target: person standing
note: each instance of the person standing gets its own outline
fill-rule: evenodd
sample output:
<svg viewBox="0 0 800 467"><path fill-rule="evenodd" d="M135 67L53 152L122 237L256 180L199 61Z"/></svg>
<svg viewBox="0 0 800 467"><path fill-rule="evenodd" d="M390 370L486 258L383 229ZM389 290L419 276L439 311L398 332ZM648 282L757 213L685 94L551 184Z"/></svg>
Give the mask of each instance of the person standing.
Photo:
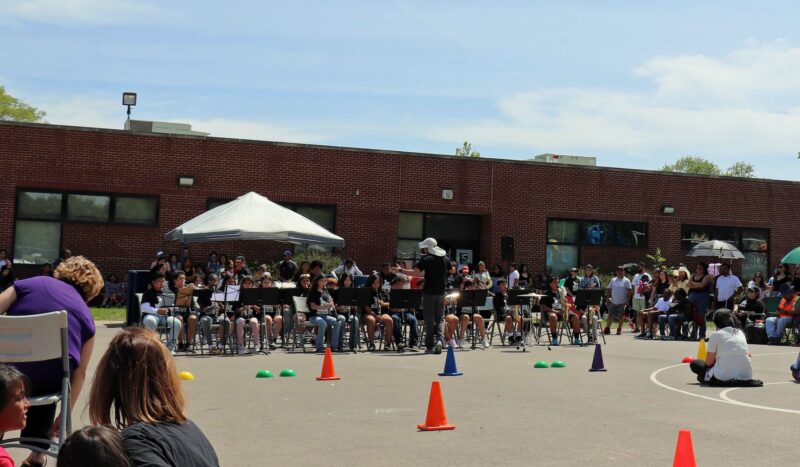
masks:
<svg viewBox="0 0 800 467"><path fill-rule="evenodd" d="M445 250L437 246L437 241L433 238L428 238L418 244L423 255L412 270L405 270L399 267L394 268L395 272L401 272L414 275L424 274L423 297L423 317L425 324L425 339L426 353L440 354L442 349L442 322L444 311L444 295L447 272L450 268L450 263Z"/></svg>
<svg viewBox="0 0 800 467"><path fill-rule="evenodd" d="M715 309L725 308L723 309L733 310L734 306L734 299L743 289L742 283L738 277L731 273L729 264L722 264L720 267L720 274L716 279L716 299L717 301Z"/></svg>
<svg viewBox="0 0 800 467"><path fill-rule="evenodd" d="M285 282L289 282L293 281L298 270L298 266L293 260L292 251L286 250L283 255L283 259L276 265L276 269L278 273L279 280Z"/></svg>
<svg viewBox="0 0 800 467"><path fill-rule="evenodd" d="M519 285L520 275L519 271L517 271L515 263L510 263L509 268L508 287L512 289Z"/></svg>
<svg viewBox="0 0 800 467"><path fill-rule="evenodd" d="M690 340L698 340L698 327L699 329L699 339L705 339L706 331L706 312L710 303L710 293L714 286L712 277L708 272L708 266L704 263L699 263L696 267L696 273L690 278L688 299L694 307L695 315L695 326L691 333Z"/></svg>
<svg viewBox="0 0 800 467"><path fill-rule="evenodd" d="M621 335L624 319L625 309L632 295L632 286L631 282L625 275L623 266L617 266L616 277L609 282L608 287L610 294L608 309L608 320L603 332L610 335L610 328L614 320L618 321L617 335Z"/></svg>

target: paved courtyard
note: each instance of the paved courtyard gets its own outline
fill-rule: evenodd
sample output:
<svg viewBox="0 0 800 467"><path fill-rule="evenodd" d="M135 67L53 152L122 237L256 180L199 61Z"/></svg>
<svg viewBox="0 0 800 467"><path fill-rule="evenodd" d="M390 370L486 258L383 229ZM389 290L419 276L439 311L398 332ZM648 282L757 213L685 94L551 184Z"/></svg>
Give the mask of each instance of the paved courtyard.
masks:
<svg viewBox="0 0 800 467"><path fill-rule="evenodd" d="M446 357L414 353L335 354L335 365L341 381L318 382L323 356L312 354L291 354L279 350L270 355L226 357L177 356L177 369L192 372L196 379L185 383L191 415L215 446L222 465L418 465L424 463L472 465L671 465L679 429L691 429L698 465L709 466L794 464L797 457L782 429L800 421L796 384L791 383L788 368L798 352L794 347L751 346L755 377L763 380L766 387L729 389L700 387L680 358L697 353L697 343L637 341L627 332L622 336L608 336L603 352L607 373L589 373L594 348L560 347L534 347L527 352L496 346L490 349L456 352L461 377L439 378ZM441 380L448 420L458 428L448 432L418 432L415 425L424 422L431 382ZM118 328L100 324L92 369ZM86 407L88 391L83 392L75 410L76 427L88 423ZM566 361L566 368L533 369L536 360ZM290 367L298 373L296 378L277 378L279 371ZM276 379L255 379L260 369L272 370Z"/></svg>

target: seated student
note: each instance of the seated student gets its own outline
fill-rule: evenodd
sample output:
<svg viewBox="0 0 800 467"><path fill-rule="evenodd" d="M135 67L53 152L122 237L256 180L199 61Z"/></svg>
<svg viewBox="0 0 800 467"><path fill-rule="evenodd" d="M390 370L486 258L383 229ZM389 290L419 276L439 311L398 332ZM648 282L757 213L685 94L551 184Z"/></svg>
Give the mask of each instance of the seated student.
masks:
<svg viewBox="0 0 800 467"><path fill-rule="evenodd" d="M129 467L131 464L125 453L120 432L106 425L99 426L88 426L72 433L60 447L57 460L58 467L79 467L83 466L102 467Z"/></svg>
<svg viewBox="0 0 800 467"><path fill-rule="evenodd" d="M317 325L316 348L316 352L320 353L324 352L324 342L326 331L328 326L332 326L331 337L329 343L330 349L337 349L341 323L332 315L335 311L335 305L331 296L325 286L327 280L326 276L318 275L314 277L311 288L306 299L309 310L308 322Z"/></svg>
<svg viewBox="0 0 800 467"><path fill-rule="evenodd" d="M461 324L459 334L458 344L460 348L465 348L465 334L471 317L473 322L473 324L478 330L481 341L481 345L486 349L490 348L486 334L486 329L484 323L484 317L479 313L475 312L470 316L471 308L463 307L459 316ZM478 289L478 284L471 278L466 278L462 284L463 290L474 290Z"/></svg>
<svg viewBox="0 0 800 467"><path fill-rule="evenodd" d="M765 304L759 299L760 293L759 287L752 286L747 288L746 296L739 304L734 306L733 314L741 324L745 332L745 337L749 343L763 343L757 333L765 338L765 329L761 327L756 328L756 321L764 320L765 316Z"/></svg>
<svg viewBox="0 0 800 467"><path fill-rule="evenodd" d="M218 466L219 462L213 447L197 425L187 418L186 411L186 401L174 362L161 343L157 335L142 328L130 327L116 334L98 363L89 399L89 417L92 425L112 425L121 431L124 448L132 466L180 466L211 467Z"/></svg>
<svg viewBox="0 0 800 467"><path fill-rule="evenodd" d="M713 385L718 381L747 380L752 380L752 366L744 333L740 330L736 319L729 310L719 309L714 314L713 320L717 330L709 336L706 360L695 360L690 365L691 371L696 374L699 383Z"/></svg>
<svg viewBox="0 0 800 467"><path fill-rule="evenodd" d="M157 271L151 274L148 290L143 293L140 308L142 315L141 323L143 327L155 331L158 326L167 326L167 347L174 355L175 343L181 329L181 322L173 316L169 316L170 310L163 306L163 289L165 282L165 275L161 272Z"/></svg>
<svg viewBox="0 0 800 467"><path fill-rule="evenodd" d="M6 432L24 429L27 421L27 412L30 405L28 400L31 384L28 378L13 366L0 364L0 440ZM0 467L13 467L14 463L8 452L0 445Z"/></svg>
<svg viewBox="0 0 800 467"><path fill-rule="evenodd" d="M637 312L637 323L641 333L635 338L654 339L654 333L655 321L658 320L659 324L660 335L664 337L664 325L667 321L667 315L670 309L670 302L673 294L666 288L658 299L653 307L646 308ZM661 316L664 316L665 320L661 320Z"/></svg>
<svg viewBox="0 0 800 467"><path fill-rule="evenodd" d="M667 321L669 325L670 333L667 340L686 340L689 338L688 334L682 334L682 328L684 324L694 322L694 315L693 306L686 293L680 286L673 294L673 301L670 312L668 311ZM658 321L661 325L661 320Z"/></svg>
<svg viewBox="0 0 800 467"><path fill-rule="evenodd" d="M234 315L232 308L232 303L221 303L224 311L218 318L219 328L219 352L221 352L223 348L223 344L230 334L231 320ZM225 272L220 279L219 293L221 292L224 298L229 292L231 286L236 286L236 277L233 275Z"/></svg>
<svg viewBox="0 0 800 467"><path fill-rule="evenodd" d="M240 300L233 304L234 315L236 327L236 337L237 353L241 355L245 354L244 341L244 328L246 324L250 326L251 330L251 338L253 345L253 353L257 353L261 351L260 342L260 329L259 318L262 314L261 308L257 305L246 305ZM254 288L254 280L249 276L244 276L240 284L242 289Z"/></svg>
<svg viewBox="0 0 800 467"><path fill-rule="evenodd" d="M567 313L569 323L571 324L573 332L573 344L581 346L582 342L580 335L580 321L578 315L562 308L562 299L563 295L562 290L559 286L559 281L557 277L552 277L548 279L548 289L544 291L544 296L540 298L539 303L542 310L542 319L548 322L551 336L551 345L555 346L559 345L557 326L559 321L564 320L564 314Z"/></svg>
<svg viewBox="0 0 800 467"><path fill-rule="evenodd" d="M374 340L376 328L378 324L382 324L385 330L391 329L393 325L393 321L389 313L389 298L385 291L381 288L381 278L377 275L373 274L368 277L367 282L364 286L366 288L371 288L373 292L371 306L364 306L362 312L363 320L367 330L368 350L375 350ZM390 335L387 331L387 340Z"/></svg>
<svg viewBox="0 0 800 467"><path fill-rule="evenodd" d="M111 273L104 283L104 286L102 294L103 299L99 307L122 306L124 303L124 296L122 293L123 285L118 280L116 274ZM47 275L52 275L52 273Z"/></svg>
<svg viewBox="0 0 800 467"><path fill-rule="evenodd" d="M777 316L770 317L766 319L765 324L768 340L770 345L775 345L780 343L785 329L788 326L794 327L795 321L798 317L798 298L792 285L784 286L783 295L778 307Z"/></svg>
<svg viewBox="0 0 800 467"><path fill-rule="evenodd" d="M357 349L360 341L360 335L359 314L355 308L351 306L343 306L337 303L336 312L337 310L337 319L341 322L339 342L339 351L344 351L344 335L345 325L349 323L350 327L350 333L349 350L353 351ZM343 273L338 280L337 295L339 290L353 288L353 277L347 273ZM336 297L334 301L336 304Z"/></svg>
<svg viewBox="0 0 800 467"><path fill-rule="evenodd" d="M274 343L278 335L281 335L283 325L282 308L281 304L263 304L263 317L266 328L270 330L269 335L269 340L268 344L271 349L275 348ZM260 283L260 288L272 288L272 278L269 272L262 276Z"/></svg>
<svg viewBox="0 0 800 467"><path fill-rule="evenodd" d="M445 298L444 334L444 339L448 347L459 348L463 348L465 342L454 340L459 322L462 318L461 308L458 304L458 298ZM465 314L463 318L468 324L469 318Z"/></svg>
<svg viewBox="0 0 800 467"><path fill-rule="evenodd" d="M397 344L397 351L400 352L404 351L402 340L402 326L404 323L409 325L409 349L415 349L418 344L418 322L413 310L391 308L390 310L393 323L393 329L394 339ZM403 274L396 274L391 284L391 289L406 289L410 288L410 281L409 277Z"/></svg>
<svg viewBox="0 0 800 467"><path fill-rule="evenodd" d="M508 294L507 280L504 278L499 278L496 283L497 291L493 298L493 305L496 322L504 322L504 338L510 345L515 341L515 324L513 319L513 315L508 305ZM523 321L522 316L517 316L517 329L523 330Z"/></svg>
<svg viewBox="0 0 800 467"><path fill-rule="evenodd" d="M176 301L188 300L189 306L177 306L175 316L182 324L178 337L178 351L188 351L194 344L198 311L192 305L192 292L195 286L192 284L187 285L186 273L182 271L178 271L173 277L173 282L170 286L170 290L176 295Z"/></svg>
<svg viewBox="0 0 800 467"><path fill-rule="evenodd" d="M217 323L221 323L221 320L225 320L224 316L220 317L220 308L218 304L212 302L210 296L198 296L197 300L199 308L199 320L202 336L205 340L211 354L215 355L222 352L222 345L216 346L213 343L213 338L211 329L211 325ZM208 283L207 287L201 287L209 290L213 293L216 289L219 279L217 275L213 273L208 275Z"/></svg>

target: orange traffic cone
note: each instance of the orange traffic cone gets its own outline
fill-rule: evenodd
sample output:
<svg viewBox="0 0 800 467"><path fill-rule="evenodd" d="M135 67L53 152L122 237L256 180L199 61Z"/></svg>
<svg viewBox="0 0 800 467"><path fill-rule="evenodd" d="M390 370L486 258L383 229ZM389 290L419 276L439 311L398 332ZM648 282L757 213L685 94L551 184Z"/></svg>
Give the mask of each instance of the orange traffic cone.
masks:
<svg viewBox="0 0 800 467"><path fill-rule="evenodd" d="M428 407L425 424L416 426L420 430L427 431L454 430L456 426L448 424L444 405L442 393L439 381L433 381L432 383Z"/></svg>
<svg viewBox="0 0 800 467"><path fill-rule="evenodd" d="M690 430L680 430L673 463L673 467L696 467L696 463Z"/></svg>
<svg viewBox="0 0 800 467"><path fill-rule="evenodd" d="M335 371L332 353L330 348L326 348L322 369L322 372L320 376L315 379L323 381L336 380L340 380L341 378L337 376Z"/></svg>

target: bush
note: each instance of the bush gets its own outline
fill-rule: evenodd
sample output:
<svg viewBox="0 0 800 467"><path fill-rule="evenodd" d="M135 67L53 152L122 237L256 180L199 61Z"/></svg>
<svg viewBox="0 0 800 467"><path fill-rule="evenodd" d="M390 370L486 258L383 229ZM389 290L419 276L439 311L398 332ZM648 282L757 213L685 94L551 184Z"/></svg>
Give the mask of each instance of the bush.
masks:
<svg viewBox="0 0 800 467"><path fill-rule="evenodd" d="M317 260L322 262L322 272L325 274L329 273L343 262L343 258L341 258L337 255L311 248L310 248L303 251L297 252L293 258L298 265L299 266L302 261L312 261Z"/></svg>

